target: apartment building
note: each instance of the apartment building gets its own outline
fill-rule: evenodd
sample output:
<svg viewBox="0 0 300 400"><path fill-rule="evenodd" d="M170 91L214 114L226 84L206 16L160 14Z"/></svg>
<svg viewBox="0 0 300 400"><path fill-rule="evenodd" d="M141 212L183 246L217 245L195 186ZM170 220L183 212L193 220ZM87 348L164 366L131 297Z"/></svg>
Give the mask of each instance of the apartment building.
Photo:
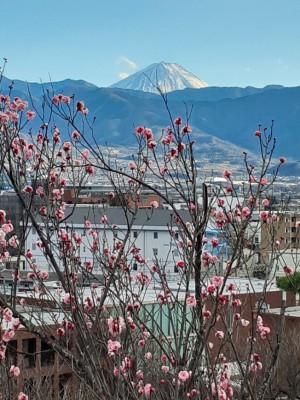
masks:
<svg viewBox="0 0 300 400"><path fill-rule="evenodd" d="M276 250L279 254L274 265L274 272L278 275L286 274L283 269L287 265L291 267L294 270L300 267L300 211L286 211L279 214L279 218L278 222L273 222L271 226L268 224L262 224L261 229L261 240L260 251L263 262L267 263L274 255L274 246L276 243Z"/></svg>

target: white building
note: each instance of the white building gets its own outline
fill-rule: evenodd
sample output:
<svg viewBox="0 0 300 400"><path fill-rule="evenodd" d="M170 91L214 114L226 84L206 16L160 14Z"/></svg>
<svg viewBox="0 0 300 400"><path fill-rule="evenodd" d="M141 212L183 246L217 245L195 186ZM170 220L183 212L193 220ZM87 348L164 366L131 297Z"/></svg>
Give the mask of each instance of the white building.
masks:
<svg viewBox="0 0 300 400"><path fill-rule="evenodd" d="M75 208L71 207L66 209L65 214L69 216L63 224L61 224L61 228L65 229L72 234L75 230L82 240L80 248L80 257L83 262L89 261L93 262L94 268L93 272L100 272L100 266L95 259L94 255L90 249L92 238L88 233L88 229L85 226L85 221L89 220L94 228L99 232L98 240L100 253L106 247L112 251L116 242L123 240L126 234L130 231L127 246L128 250L132 245L140 250L141 257L146 260L149 264L158 260L161 265L165 265L166 273L173 274L177 272L176 264L181 258L181 250L179 242L186 240L181 237L180 229L175 221L175 215L173 211L160 209L139 209L136 214L131 213L129 209L126 215L122 207L112 207L104 210L101 206L85 205L77 205ZM32 261L37 263L40 269L50 271L49 263L37 244L40 240L39 236L35 228L29 225L25 248L33 254ZM51 247L58 263L61 269L63 269L64 262L63 258L59 255L57 232L54 232L51 241ZM218 231L211 229L207 229L206 234L208 239L207 250L212 251L210 247L210 238L213 236L218 237ZM179 212L184 222L190 222L190 213L184 209ZM133 260L132 265L133 270L141 270L143 265ZM43 222L39 220L39 226L42 232L46 232ZM108 219L106 224L101 223L101 218L105 215ZM219 246L224 255L224 243ZM218 250L214 250L214 254L217 254Z"/></svg>

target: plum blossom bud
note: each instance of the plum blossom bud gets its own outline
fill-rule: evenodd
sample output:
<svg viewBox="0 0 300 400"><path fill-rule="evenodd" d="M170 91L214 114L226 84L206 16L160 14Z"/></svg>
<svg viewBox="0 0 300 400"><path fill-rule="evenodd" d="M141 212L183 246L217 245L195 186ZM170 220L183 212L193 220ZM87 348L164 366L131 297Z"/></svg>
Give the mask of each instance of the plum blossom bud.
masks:
<svg viewBox="0 0 300 400"><path fill-rule="evenodd" d="M19 301L19 303L23 308L26 304L26 302L24 298L21 298Z"/></svg>
<svg viewBox="0 0 300 400"><path fill-rule="evenodd" d="M162 355L161 357L161 361L164 362L166 362L168 358L167 357L166 355Z"/></svg>
<svg viewBox="0 0 300 400"><path fill-rule="evenodd" d="M188 134L192 132L192 128L188 125L184 125L186 126L183 126L181 132L184 134Z"/></svg>
<svg viewBox="0 0 300 400"><path fill-rule="evenodd" d="M221 340L222 339L224 338L224 332L222 331L217 331L215 334L215 336L216 338Z"/></svg>
<svg viewBox="0 0 300 400"><path fill-rule="evenodd" d="M219 243L218 238L213 237L211 240L212 246L214 249L217 248Z"/></svg>
<svg viewBox="0 0 300 400"><path fill-rule="evenodd" d="M60 336L64 336L65 334L65 330L62 328L58 328L56 331L57 335Z"/></svg>
<svg viewBox="0 0 300 400"><path fill-rule="evenodd" d="M182 121L181 117L177 117L174 121L174 125L179 126L181 125Z"/></svg>
<svg viewBox="0 0 300 400"><path fill-rule="evenodd" d="M108 220L107 216L105 214L101 219L101 223L104 224L106 224Z"/></svg>
<svg viewBox="0 0 300 400"><path fill-rule="evenodd" d="M31 193L29 194L33 193L33 188L31 186L27 185L26 185L24 189L25 193Z"/></svg>
<svg viewBox="0 0 300 400"><path fill-rule="evenodd" d="M224 170L223 175L224 178L228 180L231 178L231 172L228 170Z"/></svg>
<svg viewBox="0 0 300 400"><path fill-rule="evenodd" d="M284 266L284 267L283 269L287 276L288 275L292 275L294 273L293 269L289 266Z"/></svg>

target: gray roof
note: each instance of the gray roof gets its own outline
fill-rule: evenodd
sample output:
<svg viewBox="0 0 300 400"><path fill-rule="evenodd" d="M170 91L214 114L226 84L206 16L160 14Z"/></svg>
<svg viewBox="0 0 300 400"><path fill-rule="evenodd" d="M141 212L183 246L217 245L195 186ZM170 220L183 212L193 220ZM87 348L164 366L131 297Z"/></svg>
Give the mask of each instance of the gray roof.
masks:
<svg viewBox="0 0 300 400"><path fill-rule="evenodd" d="M174 225L174 219L175 215L174 211L161 209L138 209L136 215L130 208L126 214L122 207L110 207L105 209L99 205L78 205L74 206L67 206L65 210L65 214L67 218L66 223L75 225L79 224L83 224L86 219L90 220L94 224L101 224L101 217L106 214L109 226L115 224L119 226L126 226L134 217L134 226L166 226ZM181 210L177 213L182 217L183 221L191 221L190 213L186 210Z"/></svg>

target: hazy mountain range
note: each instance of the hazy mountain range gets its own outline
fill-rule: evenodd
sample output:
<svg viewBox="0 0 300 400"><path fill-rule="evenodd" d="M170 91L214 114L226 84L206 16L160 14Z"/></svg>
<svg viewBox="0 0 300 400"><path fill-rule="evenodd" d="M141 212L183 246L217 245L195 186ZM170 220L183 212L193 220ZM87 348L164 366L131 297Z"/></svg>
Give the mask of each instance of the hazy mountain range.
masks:
<svg viewBox="0 0 300 400"><path fill-rule="evenodd" d="M186 116L186 110L192 110L190 122L198 139L198 148L207 148L213 136L215 145L221 148L226 156L226 148L231 145L238 146L243 150L257 152L257 138L252 134L260 124L263 128L269 126L274 119L274 135L277 140L276 156L283 156L293 161L293 172L298 166L299 155L300 123L300 87L287 87L272 85L261 88L248 87L244 88L234 87L207 87L205 83L194 76L186 71L180 76L181 67L171 64L162 63L153 65L146 69L148 77L159 77L158 72L163 69L168 106L173 117ZM43 100L43 93L54 90L56 94L75 95L77 100L84 100L86 105L89 109L91 120L95 115L94 133L98 142L113 145L132 145L135 140L133 133L134 126L142 125L150 127L156 132L170 124L169 116L161 96L155 93L150 93L147 88L146 81L137 77L146 77L145 72L141 71L108 88L100 88L90 83L83 81L66 80L49 84L28 83L18 80L14 81L12 95L28 99L28 87L32 100L37 108L41 108ZM2 82L3 91L6 92L12 81L4 78ZM118 88L123 82L127 89ZM41 121L36 121L36 130ZM198 88L198 82L202 82L202 87ZM189 87L184 89L184 81ZM234 152L237 152L238 147L234 147Z"/></svg>

